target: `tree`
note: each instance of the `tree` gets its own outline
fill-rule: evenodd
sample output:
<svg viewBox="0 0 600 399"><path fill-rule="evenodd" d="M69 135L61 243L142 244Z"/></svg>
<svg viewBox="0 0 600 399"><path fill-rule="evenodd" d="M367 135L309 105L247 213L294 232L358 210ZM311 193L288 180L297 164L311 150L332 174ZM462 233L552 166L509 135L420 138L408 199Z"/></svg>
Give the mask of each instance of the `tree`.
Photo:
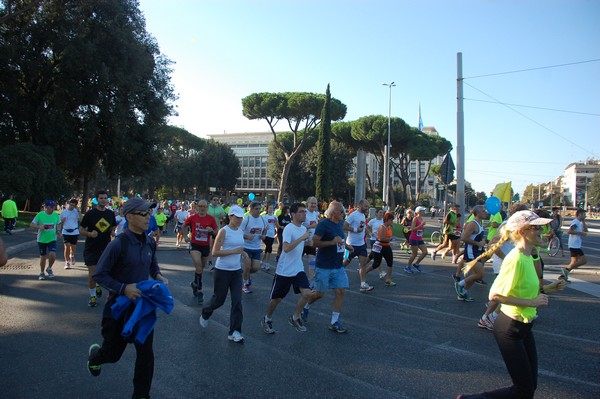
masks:
<svg viewBox="0 0 600 399"><path fill-rule="evenodd" d="M320 94L297 92L288 92L284 93L254 93L242 99L243 115L250 120L263 119L267 122L273 135L273 144L279 148L285 159L280 175L278 201L282 201L286 193L287 178L293 161L302 150L309 139L313 136L313 132L320 125L320 117L325 101L325 96ZM292 143L290 147L286 147L281 143L275 131L275 127L280 120L286 120L292 135ZM332 121L342 120L346 114L346 106L335 98L331 98L330 109Z"/></svg>
<svg viewBox="0 0 600 399"><path fill-rule="evenodd" d="M30 2L17 2L1 0L0 12L19 16L6 19L0 33L0 88L3 94L0 99L0 145L6 145L18 142L30 142L36 145L49 145L53 147L57 164L74 181L82 180L85 205L89 179L100 169L110 176L132 176L148 170L158 159L156 141L157 129L173 111L171 103L175 98L169 76L171 62L161 55L155 40L146 32L144 19L135 0L110 0L91 2L50 0L39 2L33 8Z"/></svg>
<svg viewBox="0 0 600 399"><path fill-rule="evenodd" d="M326 98L321 115L321 123L319 133L317 152L317 164L316 168L317 172L316 177L316 197L322 200L328 199L331 193L331 186L330 182L331 168L330 160L331 152L331 99L330 86L328 83L326 91Z"/></svg>
<svg viewBox="0 0 600 399"><path fill-rule="evenodd" d="M596 172L593 177L588 188L588 203L595 207L600 205L600 172Z"/></svg>

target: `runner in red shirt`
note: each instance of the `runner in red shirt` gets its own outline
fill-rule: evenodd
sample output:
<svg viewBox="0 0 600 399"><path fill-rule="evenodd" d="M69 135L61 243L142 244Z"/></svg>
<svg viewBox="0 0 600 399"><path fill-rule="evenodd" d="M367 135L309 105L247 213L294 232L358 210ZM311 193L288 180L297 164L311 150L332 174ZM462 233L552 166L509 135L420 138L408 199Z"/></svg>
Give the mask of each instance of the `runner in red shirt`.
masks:
<svg viewBox="0 0 600 399"><path fill-rule="evenodd" d="M202 290L202 274L210 253L211 241L211 236L213 240L217 233L218 227L215 218L207 213L207 202L204 200L200 200L197 205L193 203L190 216L183 223L184 237L188 236L188 231L191 231L190 238L190 246L189 251L195 267L195 277L191 284L193 294L197 299L199 304L202 304L204 296Z"/></svg>

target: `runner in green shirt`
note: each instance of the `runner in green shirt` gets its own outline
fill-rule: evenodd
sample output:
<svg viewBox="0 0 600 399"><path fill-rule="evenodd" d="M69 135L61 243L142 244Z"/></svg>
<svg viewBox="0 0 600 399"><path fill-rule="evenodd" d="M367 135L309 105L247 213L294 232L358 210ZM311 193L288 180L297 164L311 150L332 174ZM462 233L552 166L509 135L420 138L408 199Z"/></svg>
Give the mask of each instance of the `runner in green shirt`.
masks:
<svg viewBox="0 0 600 399"><path fill-rule="evenodd" d="M46 275L44 269L47 274L47 278L54 278L52 267L56 258L56 244L57 236L60 237L61 233L58 227L61 224L59 215L54 211L56 206L55 202L51 200L44 201L44 210L36 215L31 223L30 227L38 229L37 239L40 256L40 269L39 280L46 280ZM48 266L46 269L46 261L48 257Z"/></svg>

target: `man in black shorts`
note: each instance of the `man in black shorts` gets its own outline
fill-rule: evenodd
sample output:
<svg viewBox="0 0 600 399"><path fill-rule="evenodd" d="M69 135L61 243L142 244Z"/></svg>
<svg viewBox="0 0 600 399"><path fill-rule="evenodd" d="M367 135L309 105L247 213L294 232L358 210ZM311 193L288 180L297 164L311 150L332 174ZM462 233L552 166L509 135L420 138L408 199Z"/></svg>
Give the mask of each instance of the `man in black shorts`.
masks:
<svg viewBox="0 0 600 399"><path fill-rule="evenodd" d="M84 250L83 254L84 258L84 262L88 269L88 285L90 296L88 306L93 307L97 307L97 298L102 295L101 287L97 285L93 277L94 271L99 259L106 247L110 242L117 225L115 216L112 210L107 208L108 198L107 192L103 190L98 190L96 194L97 205L85 214L80 225L80 234L86 238Z"/></svg>

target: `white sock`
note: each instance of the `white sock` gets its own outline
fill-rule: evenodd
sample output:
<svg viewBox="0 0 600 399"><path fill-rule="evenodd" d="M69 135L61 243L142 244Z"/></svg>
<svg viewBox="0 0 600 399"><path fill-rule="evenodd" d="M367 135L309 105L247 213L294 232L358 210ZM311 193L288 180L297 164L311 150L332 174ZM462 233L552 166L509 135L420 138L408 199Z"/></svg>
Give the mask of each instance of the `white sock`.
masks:
<svg viewBox="0 0 600 399"><path fill-rule="evenodd" d="M339 312L332 312L331 323L332 324L333 324L339 320L340 314Z"/></svg>
<svg viewBox="0 0 600 399"><path fill-rule="evenodd" d="M90 297L91 296L95 297L96 295L96 288L91 288L89 289L90 293Z"/></svg>
<svg viewBox="0 0 600 399"><path fill-rule="evenodd" d="M458 284L463 287L465 286L465 280L461 280Z"/></svg>
<svg viewBox="0 0 600 399"><path fill-rule="evenodd" d="M310 309L310 303L309 305L308 303L304 305L304 309Z"/></svg>

